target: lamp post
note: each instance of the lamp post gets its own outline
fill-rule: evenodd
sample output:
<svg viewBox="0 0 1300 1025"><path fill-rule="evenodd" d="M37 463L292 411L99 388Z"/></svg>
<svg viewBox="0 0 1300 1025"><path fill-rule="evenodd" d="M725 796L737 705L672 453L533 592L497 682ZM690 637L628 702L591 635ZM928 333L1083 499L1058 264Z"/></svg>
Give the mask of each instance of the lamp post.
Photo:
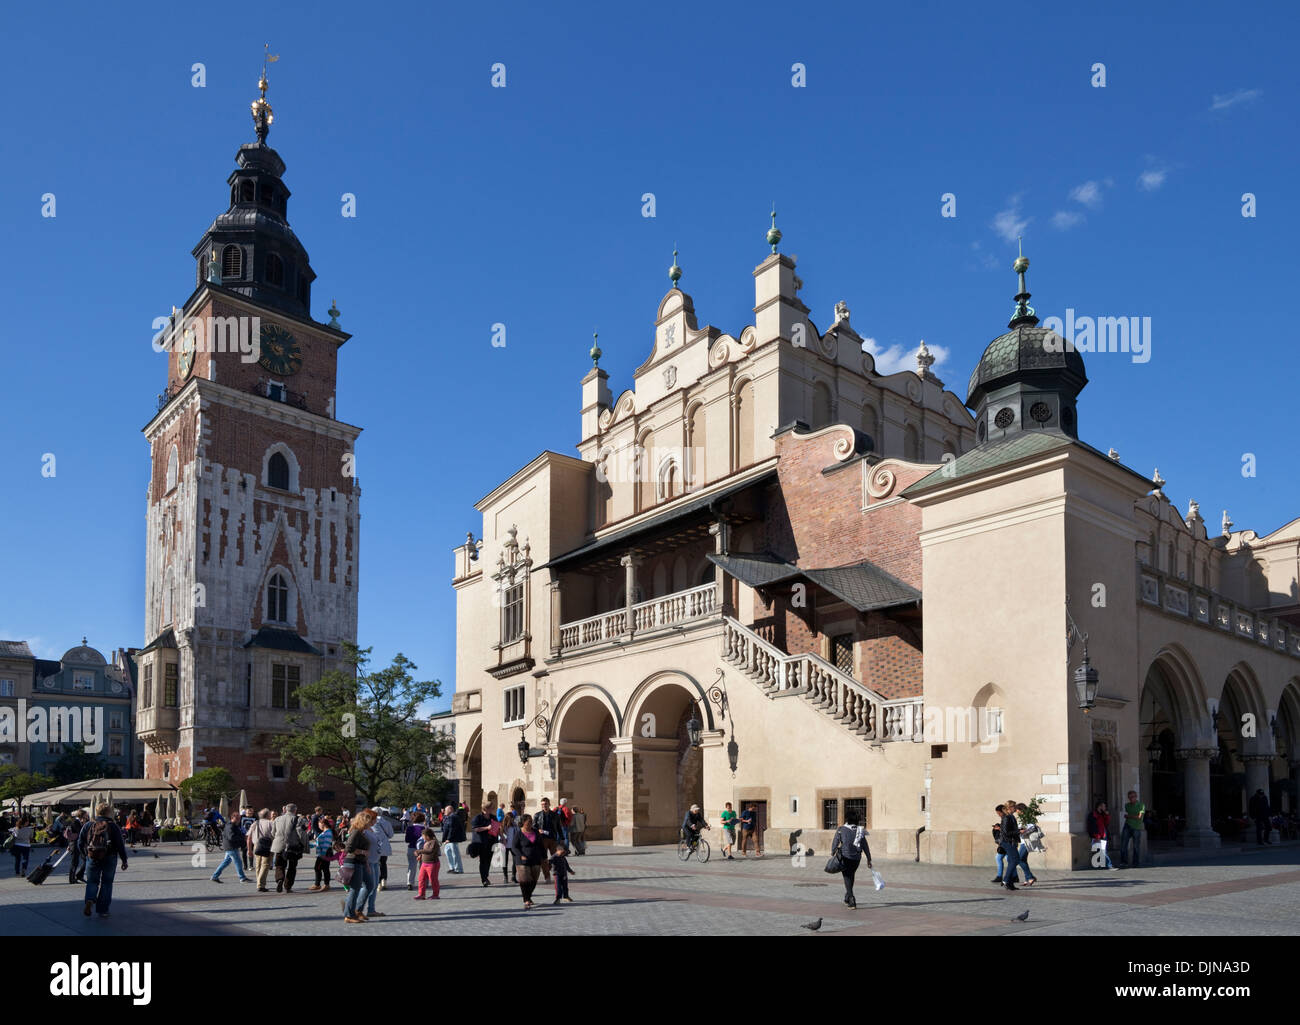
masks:
<svg viewBox="0 0 1300 1025"><path fill-rule="evenodd" d="M1072 646L1075 637L1081 638L1083 645L1083 651L1081 663L1074 671L1073 677L1078 705L1086 715L1094 706L1099 683L1099 673L1091 666L1088 654L1088 634L1079 630L1069 610L1069 599L1067 595L1066 600L1066 610L1069 627L1067 649Z"/></svg>
<svg viewBox="0 0 1300 1025"><path fill-rule="evenodd" d="M545 700L539 704L537 713L534 717L520 727L521 736L517 748L522 765L526 767L530 759L532 751L531 746L526 738L526 730L535 725L543 731L548 728L549 720L543 715L548 708L548 704Z"/></svg>

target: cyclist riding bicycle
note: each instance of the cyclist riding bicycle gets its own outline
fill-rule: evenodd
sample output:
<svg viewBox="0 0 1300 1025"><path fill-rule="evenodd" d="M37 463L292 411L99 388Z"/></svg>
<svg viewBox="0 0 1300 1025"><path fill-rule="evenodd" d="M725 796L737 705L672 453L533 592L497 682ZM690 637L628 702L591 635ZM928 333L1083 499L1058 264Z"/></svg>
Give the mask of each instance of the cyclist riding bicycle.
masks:
<svg viewBox="0 0 1300 1025"><path fill-rule="evenodd" d="M691 805L689 810L684 819L681 827L683 837L694 847L698 842L702 830L711 828L709 824L705 819L698 805Z"/></svg>
<svg viewBox="0 0 1300 1025"><path fill-rule="evenodd" d="M214 837L220 841L222 834L222 828L225 824L225 819L216 808L209 807L203 816L204 830L205 835Z"/></svg>

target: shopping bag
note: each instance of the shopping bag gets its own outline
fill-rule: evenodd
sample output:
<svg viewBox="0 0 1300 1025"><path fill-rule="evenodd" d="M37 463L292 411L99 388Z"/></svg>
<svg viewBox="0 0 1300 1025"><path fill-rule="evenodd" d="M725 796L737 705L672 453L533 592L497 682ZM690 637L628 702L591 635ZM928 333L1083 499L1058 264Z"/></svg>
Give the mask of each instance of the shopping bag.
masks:
<svg viewBox="0 0 1300 1025"><path fill-rule="evenodd" d="M885 883L881 874L873 869L872 874L874 885L876 890L879 891L885 887Z"/></svg>
<svg viewBox="0 0 1300 1025"><path fill-rule="evenodd" d="M505 850L504 846L499 844L494 846L491 862L491 869L498 870L504 869L505 863Z"/></svg>

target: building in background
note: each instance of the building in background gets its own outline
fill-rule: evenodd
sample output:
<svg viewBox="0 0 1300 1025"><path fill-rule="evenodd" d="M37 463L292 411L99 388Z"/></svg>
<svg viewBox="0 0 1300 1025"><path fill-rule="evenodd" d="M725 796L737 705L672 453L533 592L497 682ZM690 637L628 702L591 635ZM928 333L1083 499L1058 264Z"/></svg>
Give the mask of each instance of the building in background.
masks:
<svg viewBox="0 0 1300 1025"><path fill-rule="evenodd" d="M429 732L437 734L446 739L448 743L444 757L435 765L435 769L447 782L447 788L441 799L444 804L448 802L457 803L460 798L455 755L456 716L453 710L430 714L427 725Z"/></svg>
<svg viewBox="0 0 1300 1025"><path fill-rule="evenodd" d="M19 721L20 700L30 702L35 678L35 659L26 641L0 640L0 708L9 708L15 722ZM6 742L4 738L0 738L0 765L14 765L25 771L30 771L30 751L28 745L15 736L11 742Z"/></svg>
<svg viewBox="0 0 1300 1025"><path fill-rule="evenodd" d="M86 743L86 753L100 760L106 766L103 775L130 778L134 776L136 763L133 747L132 713L133 699L130 676L107 661L99 651L87 645L84 638L82 644L67 651L58 661L36 659L36 678L29 704L30 708L42 709L51 723L60 718L63 710L90 709L102 726L102 735L96 738L97 752ZM52 727L47 742L30 745L30 771L52 775L55 764L74 746L65 739L55 740Z"/></svg>

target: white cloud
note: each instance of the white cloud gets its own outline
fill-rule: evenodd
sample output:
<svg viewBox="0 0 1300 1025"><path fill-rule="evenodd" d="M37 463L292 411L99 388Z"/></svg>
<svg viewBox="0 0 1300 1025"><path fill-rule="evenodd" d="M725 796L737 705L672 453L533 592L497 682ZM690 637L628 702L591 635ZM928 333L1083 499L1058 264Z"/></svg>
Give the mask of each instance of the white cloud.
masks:
<svg viewBox="0 0 1300 1025"><path fill-rule="evenodd" d="M1023 235L1032 218L1022 216L1021 207L1021 196L1017 194L1008 200L1008 207L996 214L991 225L993 229L1004 241L1015 242L1019 236Z"/></svg>
<svg viewBox="0 0 1300 1025"><path fill-rule="evenodd" d="M1162 187L1167 177L1167 169L1160 167L1155 167L1142 172L1138 178L1138 187L1144 191L1155 191Z"/></svg>
<svg viewBox="0 0 1300 1025"><path fill-rule="evenodd" d="M1067 230L1083 222L1085 219L1084 215L1076 211L1057 211L1053 216L1051 220L1052 226L1058 230Z"/></svg>
<svg viewBox="0 0 1300 1025"><path fill-rule="evenodd" d="M975 256L984 270L995 270L1000 269L1002 265L999 262L992 254L984 250L979 240L971 242L971 249Z"/></svg>
<svg viewBox="0 0 1300 1025"><path fill-rule="evenodd" d="M1073 189L1069 194L1069 198L1091 209L1099 209L1102 204L1102 185L1096 181L1087 181Z"/></svg>
<svg viewBox="0 0 1300 1025"><path fill-rule="evenodd" d="M871 354L875 362L876 372L881 375L888 375L904 370L915 371L917 367L916 356L920 348L920 343L907 350L901 345L895 344L883 349L874 338L865 338L863 344L863 349ZM946 364L950 351L948 347L926 343L927 347L936 360L931 370L936 372Z"/></svg>
<svg viewBox="0 0 1300 1025"><path fill-rule="evenodd" d="M1212 101L1209 111L1223 110L1244 102L1250 102L1262 95L1262 90L1256 89L1239 89L1227 94L1216 94L1212 96Z"/></svg>

